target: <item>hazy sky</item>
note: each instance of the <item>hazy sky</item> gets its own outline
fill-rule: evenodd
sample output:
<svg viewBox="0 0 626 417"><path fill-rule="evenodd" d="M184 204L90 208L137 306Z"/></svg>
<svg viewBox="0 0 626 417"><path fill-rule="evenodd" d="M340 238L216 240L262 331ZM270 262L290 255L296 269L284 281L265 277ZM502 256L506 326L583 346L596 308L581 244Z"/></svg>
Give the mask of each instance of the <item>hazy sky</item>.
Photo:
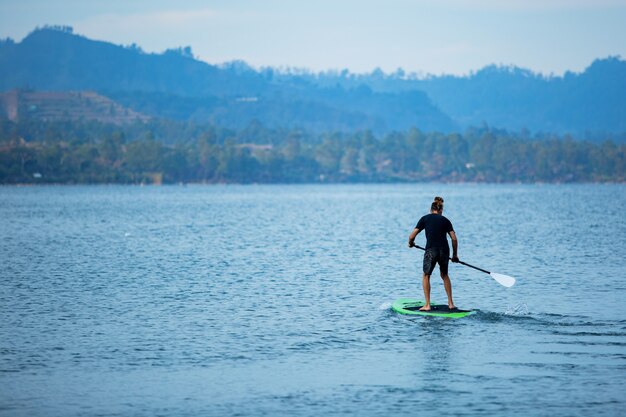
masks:
<svg viewBox="0 0 626 417"><path fill-rule="evenodd" d="M340 69L347 68L355 72L368 72L377 67L390 72L401 66L406 72L463 74L490 64L512 64L545 73L562 74L565 70L582 71L593 59L613 55L626 56L626 0L282 0L255 1L237 0L177 1L159 0L0 0L0 37L10 37L19 41L39 24L73 25L75 32L91 38L127 45L135 42L147 52L160 52L168 48L189 45L200 59L214 64L241 58L253 66L303 67L315 70Z"/></svg>

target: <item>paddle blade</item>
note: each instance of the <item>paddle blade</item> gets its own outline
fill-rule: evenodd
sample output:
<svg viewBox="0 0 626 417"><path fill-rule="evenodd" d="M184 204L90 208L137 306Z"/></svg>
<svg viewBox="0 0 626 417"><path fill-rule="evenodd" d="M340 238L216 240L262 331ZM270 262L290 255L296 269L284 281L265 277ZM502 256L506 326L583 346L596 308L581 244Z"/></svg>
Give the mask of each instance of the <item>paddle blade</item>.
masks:
<svg viewBox="0 0 626 417"><path fill-rule="evenodd" d="M516 280L513 277L501 274L491 272L490 274L492 278L502 285L506 287L511 287L515 284Z"/></svg>

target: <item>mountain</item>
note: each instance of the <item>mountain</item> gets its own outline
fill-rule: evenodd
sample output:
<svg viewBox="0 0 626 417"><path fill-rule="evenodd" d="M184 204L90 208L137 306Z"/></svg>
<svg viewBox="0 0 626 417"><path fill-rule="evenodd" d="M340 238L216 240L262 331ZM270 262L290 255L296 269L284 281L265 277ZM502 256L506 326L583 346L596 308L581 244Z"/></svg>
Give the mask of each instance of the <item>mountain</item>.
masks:
<svg viewBox="0 0 626 417"><path fill-rule="evenodd" d="M486 124L495 127L513 130L527 129L534 132L575 133L622 133L626 131L626 62L617 56L596 60L580 74L566 72L563 77L541 75L519 67L491 65L467 76L430 76L421 78L406 75L402 72L387 75L378 69L369 74L353 74L346 71L315 74L282 74L285 83L299 78L302 82L312 82L321 88L332 85L347 88L366 85L376 92L397 93L417 90L426 92L436 106L446 113L462 128Z"/></svg>
<svg viewBox="0 0 626 417"><path fill-rule="evenodd" d="M214 66L195 59L190 48L178 48L159 54L144 53L138 46L123 47L73 34L70 28L46 28L34 31L18 43L8 39L0 42L0 92L17 88L49 91L93 91L139 113L155 117L215 124L231 128L242 128L256 121L267 127L301 128L317 131L350 131L367 129L380 133L416 127L424 131L456 131L483 125L517 131L567 133L599 137L626 132L626 62L617 56L596 60L581 73L568 72L561 76L546 76L516 67L491 65L466 76L440 76L416 77L400 71L389 75L377 70L369 74L353 74L347 71L320 73L278 71L270 68L257 71L242 62Z"/></svg>
<svg viewBox="0 0 626 417"><path fill-rule="evenodd" d="M482 122L517 130L525 128L535 131L545 131L562 133L591 131L600 132L626 132L626 62L614 57L595 61L579 75L569 72L562 77L545 77L520 68L489 66L468 77L440 77L421 81L415 85L429 94L437 104L462 125L476 125Z"/></svg>
<svg viewBox="0 0 626 417"><path fill-rule="evenodd" d="M146 54L137 46L124 47L89 39L73 34L70 28L45 28L36 30L17 44L9 39L0 42L0 91L21 88L49 91L68 91L91 90L118 101L136 111L154 116L213 123L228 127L241 128L256 120L270 127L298 127L317 131L370 129L379 132L408 129L414 125L424 130L450 131L456 128L455 122L435 107L424 92L412 91L392 93L376 92L366 87L347 89L341 87L321 88L313 83L300 81L286 82L274 80L272 71L258 72L241 65L215 66L194 59L189 48L169 50L161 54Z"/></svg>

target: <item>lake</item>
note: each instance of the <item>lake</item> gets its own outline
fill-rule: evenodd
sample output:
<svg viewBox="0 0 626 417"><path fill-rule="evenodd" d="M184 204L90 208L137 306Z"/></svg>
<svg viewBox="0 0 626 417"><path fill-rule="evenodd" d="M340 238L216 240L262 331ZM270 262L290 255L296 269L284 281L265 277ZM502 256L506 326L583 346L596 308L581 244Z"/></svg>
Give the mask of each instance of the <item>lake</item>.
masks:
<svg viewBox="0 0 626 417"><path fill-rule="evenodd" d="M616 416L626 410L626 185L549 185L401 184L397 185L92 186L0 187L0 416L182 416L283 415L288 416L412 414L470 416ZM421 251L407 248L407 238L420 216L427 213L434 195L445 197L445 213L458 232L460 260L518 279L512 289L501 286L488 275L453 263L450 272L457 307L478 309L477 314L461 319L401 316L391 311L392 300L403 297L421 298ZM441 279L432 275L432 301L446 302ZM424 244L423 232L416 243Z"/></svg>

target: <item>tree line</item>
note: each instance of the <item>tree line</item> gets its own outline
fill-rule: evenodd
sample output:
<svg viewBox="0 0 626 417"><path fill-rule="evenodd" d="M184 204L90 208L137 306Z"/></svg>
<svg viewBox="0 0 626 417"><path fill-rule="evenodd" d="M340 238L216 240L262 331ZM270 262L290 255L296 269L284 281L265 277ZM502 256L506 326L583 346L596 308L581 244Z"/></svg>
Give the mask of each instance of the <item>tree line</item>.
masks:
<svg viewBox="0 0 626 417"><path fill-rule="evenodd" d="M333 132L317 134L295 129L268 129L257 123L240 130L229 130L210 125L165 121L119 126L88 122L0 121L0 183L178 183L182 182L231 183L382 182L405 182L428 181L453 182L626 182L626 144L609 141L599 142L579 141L567 136L516 134L487 127L469 129L462 133L445 134L414 129L377 136L369 131L347 133Z"/></svg>

